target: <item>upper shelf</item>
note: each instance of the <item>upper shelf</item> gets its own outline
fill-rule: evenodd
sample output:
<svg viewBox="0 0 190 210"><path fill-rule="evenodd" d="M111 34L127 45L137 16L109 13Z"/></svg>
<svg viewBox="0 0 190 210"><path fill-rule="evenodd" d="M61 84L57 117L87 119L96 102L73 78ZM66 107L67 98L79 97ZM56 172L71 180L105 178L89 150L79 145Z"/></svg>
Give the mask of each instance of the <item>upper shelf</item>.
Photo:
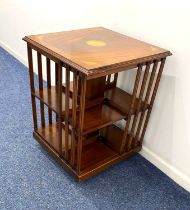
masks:
<svg viewBox="0 0 190 210"><path fill-rule="evenodd" d="M107 104L101 104L85 110L84 119L84 125L83 134L85 135L100 128L104 127L113 123L126 117L124 113L122 113L111 106ZM53 87L49 88L45 88L42 90L36 90L34 94L37 97L42 101L50 108L57 113L58 113L59 109L58 103L59 105L58 98L58 91L56 87ZM65 104L65 95L63 91L62 94L62 106L63 114L64 116ZM73 99L69 98L70 101L69 106L70 111L72 108L72 100Z"/></svg>
<svg viewBox="0 0 190 210"><path fill-rule="evenodd" d="M109 88L104 91L104 97L108 103L108 104L112 106L116 109L124 113L125 113L126 116L129 112L132 100L132 95L121 89L117 87L111 87L113 88ZM137 112L139 104L139 100L137 97L134 104L134 107L132 111L132 114L134 114ZM139 111L143 111L147 109L149 106L149 104L146 104L142 101L141 100L140 107ZM72 95L73 90L72 86L72 82L70 82L70 94ZM65 86L65 84L63 84L63 89Z"/></svg>
<svg viewBox="0 0 190 210"><path fill-rule="evenodd" d="M94 106L85 110L84 119L84 127L83 132L84 130L84 135L91 132L106 126L112 124L112 123L122 119L125 119L130 109L132 99L132 95L128 93L117 87L115 87L105 90L104 96L107 100L106 99L107 103ZM42 101L51 109L57 113L58 113L59 109L58 92L57 88L52 86L51 88L45 88L42 90L35 90L35 91L34 95ZM135 114L137 111L139 103L139 100L140 99L136 98L133 110L132 109L132 114ZM64 116L65 104L65 95L63 91L62 93L62 113ZM150 105L143 103L145 102L141 102L139 111L143 111L147 109ZM71 111L72 107L72 100L73 99L69 98L69 108ZM72 94L72 90L70 90L71 92Z"/></svg>
<svg viewBox="0 0 190 210"><path fill-rule="evenodd" d="M94 28L84 29L69 31L36 35L33 35L24 37L24 40L45 52L53 56L67 64L75 68L89 76L105 73L108 72L114 68L125 67L148 61L165 57L171 55L169 51L124 35L102 27L98 27Z"/></svg>
<svg viewBox="0 0 190 210"><path fill-rule="evenodd" d="M107 100L108 98L108 103L119 110L127 115L129 112L132 100L132 95L117 87L115 87L106 90L104 95ZM132 111L132 114L135 114L137 112L139 104L139 100L137 97L134 104L134 107ZM139 111L143 111L147 109L149 105L144 103L145 102L141 102Z"/></svg>
<svg viewBox="0 0 190 210"><path fill-rule="evenodd" d="M125 114L122 113L118 111L112 107L106 104L101 104L103 105L98 105L93 107L86 110L85 111L84 116L83 135L85 135L89 133L97 130L113 123L126 117Z"/></svg>
<svg viewBox="0 0 190 210"><path fill-rule="evenodd" d="M42 101L51 109L57 113L59 113L59 103L58 88L54 86L50 87L52 88L43 88L43 90L38 90L40 89L35 90L35 94L34 92L33 94ZM65 105L65 94L66 93L62 92L62 109L64 115ZM72 100L73 99L69 98L69 109L72 109Z"/></svg>

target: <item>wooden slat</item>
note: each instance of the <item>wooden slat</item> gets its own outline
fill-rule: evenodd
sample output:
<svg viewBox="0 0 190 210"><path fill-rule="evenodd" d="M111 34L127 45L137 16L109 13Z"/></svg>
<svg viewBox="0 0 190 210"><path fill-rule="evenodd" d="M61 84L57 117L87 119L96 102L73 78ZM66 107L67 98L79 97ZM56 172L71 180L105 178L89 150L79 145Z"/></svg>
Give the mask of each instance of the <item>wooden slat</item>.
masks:
<svg viewBox="0 0 190 210"><path fill-rule="evenodd" d="M59 66L58 63L55 63L55 86L59 85L58 84L58 70Z"/></svg>
<svg viewBox="0 0 190 210"><path fill-rule="evenodd" d="M107 84L109 84L111 79L111 75L110 73L107 77Z"/></svg>
<svg viewBox="0 0 190 210"><path fill-rule="evenodd" d="M109 89L115 87L116 87L118 75L118 73L114 73L114 79L115 80L111 81L111 76L112 74L107 75L106 84L105 85L105 89Z"/></svg>
<svg viewBox="0 0 190 210"><path fill-rule="evenodd" d="M159 70L156 81L152 95L150 103L150 108L147 113L144 125L141 136L140 141L140 145L141 145L144 138L144 137L148 123L152 109L156 95L160 81L164 66L166 58L163 58L161 61L160 69Z"/></svg>
<svg viewBox="0 0 190 210"><path fill-rule="evenodd" d="M77 72L76 70L73 74L73 86L72 103L72 126L71 143L71 165L74 166L75 161L76 139L75 140L76 136L75 134L76 128L76 117L77 101L78 84L78 79Z"/></svg>
<svg viewBox="0 0 190 210"><path fill-rule="evenodd" d="M113 81L115 86L116 86L118 77L118 73L115 73L114 76L114 81Z"/></svg>
<svg viewBox="0 0 190 210"><path fill-rule="evenodd" d="M55 86L59 85L58 84L58 65L59 64L55 63ZM56 113L56 121L58 121L58 115Z"/></svg>
<svg viewBox="0 0 190 210"><path fill-rule="evenodd" d="M80 174L81 170L81 161L82 145L82 136L84 121L85 102L86 88L86 76L82 75L81 82L81 90L80 105L79 122L78 128L79 128L78 144L77 147L77 173Z"/></svg>
<svg viewBox="0 0 190 210"><path fill-rule="evenodd" d="M145 100L145 104L147 104L149 100L149 98L151 91L154 79L156 72L157 67L158 65L158 61L155 61L153 67L149 81L149 82L146 93ZM141 129L144 119L144 118L146 111L144 111L140 114L140 118L136 134L135 143L134 145L136 148L137 144L139 137Z"/></svg>
<svg viewBox="0 0 190 210"><path fill-rule="evenodd" d="M69 137L68 139L69 131L69 99L70 83L70 67L67 66L65 72L66 83L65 88L65 159L68 160L68 145Z"/></svg>
<svg viewBox="0 0 190 210"><path fill-rule="evenodd" d="M43 90L43 83L42 68L42 60L41 55L38 51L37 53L37 57L38 69L38 75L39 89L42 90ZM44 105L42 101L40 101L40 108L41 122L41 126L43 127L45 126L45 122L44 109Z"/></svg>
<svg viewBox="0 0 190 210"><path fill-rule="evenodd" d="M150 63L149 62L146 66L146 68L144 74L142 83L139 95L139 99L137 107L137 111L134 117L131 130L129 140L128 139L127 151L129 151L131 147L133 137L135 136L134 132L135 132L136 125L138 117L138 113L139 114L142 101L142 99L143 97L146 84L146 82L147 80L150 67Z"/></svg>
<svg viewBox="0 0 190 210"><path fill-rule="evenodd" d="M35 96L31 93L35 92L34 81L33 65L32 50L30 46L28 45L27 44L28 58L29 70L30 82L31 96L32 106L33 120L34 126L34 130L36 130L38 126L37 125L37 118L36 107Z"/></svg>
<svg viewBox="0 0 190 210"><path fill-rule="evenodd" d="M133 90L133 96L132 100L131 105L128 116L127 115L127 120L124 133L123 136L120 152L122 153L124 150L126 144L127 136L129 133L129 129L132 113L133 108L135 101L138 89L140 79L142 70L142 66L140 65L139 64L137 71L135 82Z"/></svg>
<svg viewBox="0 0 190 210"><path fill-rule="evenodd" d="M51 74L50 59L48 58L46 58L46 62L47 74L47 86L49 90L51 87ZM49 123L52 124L52 112L50 108L48 108L48 113Z"/></svg>
<svg viewBox="0 0 190 210"><path fill-rule="evenodd" d="M59 154L60 156L64 155L62 153L62 68L61 63L59 63L55 66L57 66L57 83L58 87L59 103L59 111L57 115L58 124L59 132Z"/></svg>

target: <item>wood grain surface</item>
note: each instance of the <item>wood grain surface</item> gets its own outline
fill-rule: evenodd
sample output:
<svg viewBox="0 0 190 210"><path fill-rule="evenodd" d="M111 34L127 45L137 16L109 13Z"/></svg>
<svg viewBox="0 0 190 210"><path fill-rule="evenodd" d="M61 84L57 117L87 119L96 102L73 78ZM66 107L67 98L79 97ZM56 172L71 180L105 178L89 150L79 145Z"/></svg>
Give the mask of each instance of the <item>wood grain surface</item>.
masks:
<svg viewBox="0 0 190 210"><path fill-rule="evenodd" d="M112 67L120 65L126 65L133 63L139 63L140 59L144 59L149 58L153 59L159 57L165 57L172 54L169 51L147 43L138 40L102 27L97 27L95 28L83 29L70 31L51 33L36 35L32 35L24 37L24 40L33 45L36 46L53 55L58 59L60 59L64 62L82 71L88 75L89 74L97 73L97 70L102 71L106 67Z"/></svg>

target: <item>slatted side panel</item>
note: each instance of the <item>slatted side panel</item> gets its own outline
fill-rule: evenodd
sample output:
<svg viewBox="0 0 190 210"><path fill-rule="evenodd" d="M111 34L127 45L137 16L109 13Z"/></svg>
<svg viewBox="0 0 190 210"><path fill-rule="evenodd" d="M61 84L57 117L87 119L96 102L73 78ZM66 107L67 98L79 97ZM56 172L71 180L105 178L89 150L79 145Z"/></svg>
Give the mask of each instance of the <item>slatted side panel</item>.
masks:
<svg viewBox="0 0 190 210"><path fill-rule="evenodd" d="M53 116L52 109L48 107L47 108L47 103L44 102L44 90L46 93L46 89L51 89L52 87L52 81L51 62L50 58L46 57L39 52L38 52L29 45L27 46L28 50L28 54L29 70L31 88L32 108L33 115L34 129L36 130L39 128L43 127L43 128L48 126L48 125L53 123ZM46 75L47 84L47 88L45 84L45 88L44 86L44 80L43 75ZM37 70L38 75L34 77L34 69ZM38 101L39 103L39 112L37 111L38 105ZM38 123L37 121L38 115L40 120ZM38 97L36 99L36 92L38 93ZM49 94L48 97L51 97L51 94ZM46 111L47 109L47 113L46 115ZM37 79L36 81L34 80ZM47 118L47 123L46 121Z"/></svg>
<svg viewBox="0 0 190 210"><path fill-rule="evenodd" d="M121 153L124 152L126 144L127 138L130 132L130 127L132 115L132 111L134 106L135 100L137 96L137 93L140 80L142 70L142 66L140 65L139 64L137 71L135 82L133 90L133 96L130 109L128 115L127 114L127 119L125 128L124 132L121 146L120 151Z"/></svg>
<svg viewBox="0 0 190 210"><path fill-rule="evenodd" d="M143 79L141 85L140 92L138 98L139 98L139 102L137 108L136 114L135 114L133 119L131 128L129 137L128 138L128 142L127 149L128 151L131 147L132 141L135 137L135 131L137 124L137 122L139 114L142 101L144 93L147 80L149 72L150 67L150 63L147 63L144 74Z"/></svg>
<svg viewBox="0 0 190 210"><path fill-rule="evenodd" d="M151 96L150 103L150 107L147 113L145 120L144 125L142 129L142 133L141 134L139 143L142 144L143 139L145 134L148 123L152 109L156 95L160 81L162 73L164 68L165 62L166 59L164 57L161 61L159 69L156 80L153 91Z"/></svg>
<svg viewBox="0 0 190 210"><path fill-rule="evenodd" d="M125 151L129 151L137 146L142 144L150 116L155 98L156 94L159 84L163 69L165 61L165 57L159 61L155 61L152 63L150 62L146 63L145 68L144 66L144 71L142 71L143 68L140 64L138 67L134 86L133 91L133 96L131 105L127 118L122 144L120 149L121 153ZM138 98L137 110L135 115L133 116L132 117L132 112L136 98ZM141 113L140 110L143 105L142 111L143 110ZM148 109L146 109L147 103L148 105Z"/></svg>
<svg viewBox="0 0 190 210"><path fill-rule="evenodd" d="M151 94L151 92L155 78L157 69L159 62L157 61L156 60L153 64L152 71L150 75L149 81L148 83L147 90L145 94L145 101L144 99L145 104L149 103L149 99ZM141 130L144 124L144 119L146 115L147 111L143 111L145 112L140 113L140 117L138 127L137 125L136 139L135 137L134 147L137 146L139 138L140 138Z"/></svg>
<svg viewBox="0 0 190 210"><path fill-rule="evenodd" d="M79 75L78 71L57 60L53 60L47 55L43 55L33 49L28 44L28 56L29 68L30 82L32 105L34 129L37 133L44 127L44 137L48 137L49 145L59 153L60 157L73 167L74 170L80 171L80 162L82 150L82 127L84 115L86 84L86 79ZM38 70L38 80L34 82L34 69ZM46 77L47 81L47 86L43 81L43 73ZM39 110L37 113L37 107L36 101L39 102ZM55 126L54 133L48 134ZM40 124L37 119L39 113ZM63 83L65 83L65 88L63 88ZM70 89L74 90L71 93ZM79 116L79 109L81 113ZM36 83L36 89L34 88Z"/></svg>
<svg viewBox="0 0 190 210"><path fill-rule="evenodd" d="M62 91L65 93L63 101L64 102L63 111L62 129L64 129L63 144L62 146L63 150L62 155L64 160L69 164L70 164L73 169L78 171L79 173L80 171L81 166L80 165L81 161L82 145L82 133L84 116L85 100L86 84L86 80L82 77L81 76L79 80L79 72L75 69L71 68L71 67L66 65L64 70L65 74L65 82L64 89L62 86ZM72 92L69 91L72 89Z"/></svg>

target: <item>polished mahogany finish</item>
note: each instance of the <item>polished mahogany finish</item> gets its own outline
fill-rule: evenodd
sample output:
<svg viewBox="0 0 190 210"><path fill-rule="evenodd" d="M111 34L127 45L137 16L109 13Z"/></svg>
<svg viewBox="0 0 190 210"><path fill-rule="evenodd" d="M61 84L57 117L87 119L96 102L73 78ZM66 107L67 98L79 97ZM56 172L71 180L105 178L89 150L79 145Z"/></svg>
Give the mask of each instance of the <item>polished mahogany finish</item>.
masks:
<svg viewBox="0 0 190 210"><path fill-rule="evenodd" d="M166 59L171 53L166 50L101 27L95 28L28 36L23 38L27 43L30 83L32 105L34 128L33 136L65 169L78 180L84 180L108 168L122 160L126 159L140 151L153 106ZM128 93L117 86L118 72L129 70L137 71L132 93ZM34 82L33 51L37 51L38 86L35 87ZM121 119L125 122L125 127L118 126ZM47 84L45 87L42 79L47 79ZM42 76L46 69L46 78ZM45 66L42 61L45 55ZM55 67L55 71L52 70L52 63ZM39 106L36 106L36 101L39 101ZM52 76L55 75L54 82Z"/></svg>
<svg viewBox="0 0 190 210"><path fill-rule="evenodd" d="M132 95L117 87L115 87L113 88L107 89L105 92L105 99L108 100L108 104L112 105L115 108L119 110L127 115L129 113L130 107L132 100ZM144 111L148 108L148 104L143 103L145 102L140 103L140 104L139 111L138 109L139 100L140 99L136 98L134 104L134 106L132 112L134 114L138 111L138 112L140 111Z"/></svg>
<svg viewBox="0 0 190 210"><path fill-rule="evenodd" d="M59 101L58 88L54 86L50 87L52 88L45 88L42 90L36 89L34 93L31 94L35 96L41 101L49 107L49 109L50 109L55 112L58 113ZM63 98L62 107L62 111L64 114L65 108L65 94L66 93L62 92L62 100ZM73 99L69 98L69 109L72 109L72 100Z"/></svg>
<svg viewBox="0 0 190 210"><path fill-rule="evenodd" d="M102 27L96 27L98 28L93 28L61 32L44 34L27 36L24 40L43 50L47 53L50 53L58 59L81 71L87 75L96 74L100 74L95 70L100 69L105 72L104 66L106 68L106 72L109 72L109 69L120 66L134 64L138 64L139 62L151 60L155 58L171 55L169 51L163 49L124 35Z"/></svg>
<svg viewBox="0 0 190 210"><path fill-rule="evenodd" d="M84 135L91 132L111 124L124 118L125 118L125 114L120 112L112 107L106 104L102 104L102 105L95 106L86 110L85 111L84 116L83 135Z"/></svg>

